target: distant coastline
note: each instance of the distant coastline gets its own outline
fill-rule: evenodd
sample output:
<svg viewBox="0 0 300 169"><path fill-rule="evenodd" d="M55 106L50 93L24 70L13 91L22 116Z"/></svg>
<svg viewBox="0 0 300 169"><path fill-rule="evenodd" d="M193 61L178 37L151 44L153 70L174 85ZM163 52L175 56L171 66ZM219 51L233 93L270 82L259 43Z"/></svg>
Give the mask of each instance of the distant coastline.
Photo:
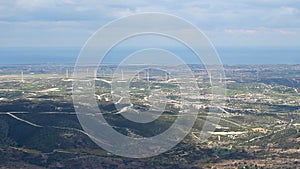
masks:
<svg viewBox="0 0 300 169"><path fill-rule="evenodd" d="M216 47L218 53L221 60L223 64L253 64L251 65L260 64L300 64L300 50L295 47L290 47L278 48L274 47L270 48L258 48L250 47L252 48L238 47L224 47L220 48ZM13 64L46 64L44 63L52 64L75 64L78 55L80 51L80 47L68 47L64 48L60 47L45 48L23 47L11 47L7 48L0 48L0 65ZM106 64L114 64L119 63L114 59L106 58L104 62ZM187 60L188 64L192 64L194 60ZM122 57L121 53L119 57Z"/></svg>

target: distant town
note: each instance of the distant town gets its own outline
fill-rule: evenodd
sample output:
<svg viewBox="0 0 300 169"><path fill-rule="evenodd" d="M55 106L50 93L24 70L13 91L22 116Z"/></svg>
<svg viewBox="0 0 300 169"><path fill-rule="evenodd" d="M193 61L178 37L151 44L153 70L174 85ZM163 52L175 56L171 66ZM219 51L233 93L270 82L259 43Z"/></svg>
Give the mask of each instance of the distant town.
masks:
<svg viewBox="0 0 300 169"><path fill-rule="evenodd" d="M149 137L160 133L169 128L172 123L179 116L198 115L193 128L183 141L172 149L158 156L142 159L122 158L102 149L93 142L82 128L77 118L73 103L72 96L74 77L74 69L73 65L38 64L34 65L0 65L0 72L0 163L0 167L29 168L69 168L91 166L95 168L154 168L158 165L167 168L293 168L297 168L300 164L300 65L224 65L224 75L212 76L203 65L187 65L193 72L195 78L187 79L179 79L181 70L175 67L164 71L164 66L157 70L148 65L140 65L133 70L141 70L132 77L127 77L128 67L119 68L115 65L103 65L99 68L85 67L87 73L91 75L90 80L95 86L95 98L103 115L114 129L125 135L133 137ZM150 128L145 125L130 122L122 117L122 113L142 113L147 110L157 111L163 102L165 109L158 119L153 122L154 126ZM117 88L111 93L113 83L124 83L130 79L130 105L122 95L122 88ZM180 82L188 83L194 80L197 84L198 94L192 95L181 93ZM211 84L212 80L218 82L226 91L226 95L220 95L213 93ZM202 128L205 123L215 129L207 132ZM212 99L219 99L224 102L220 105L213 105ZM207 140L201 140L201 133L211 134ZM209 120L208 116L219 118L218 123ZM192 112L182 112L183 107L189 107ZM189 100L185 104L180 101ZM163 100L158 96L165 96ZM115 74L118 68L119 74Z"/></svg>

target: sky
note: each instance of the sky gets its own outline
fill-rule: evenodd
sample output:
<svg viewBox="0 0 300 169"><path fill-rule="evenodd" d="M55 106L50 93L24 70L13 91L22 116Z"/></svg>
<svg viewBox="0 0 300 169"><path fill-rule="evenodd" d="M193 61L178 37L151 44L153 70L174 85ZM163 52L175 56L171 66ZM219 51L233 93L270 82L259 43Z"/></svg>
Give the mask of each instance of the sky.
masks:
<svg viewBox="0 0 300 169"><path fill-rule="evenodd" d="M178 16L189 21L203 31L211 41L218 49L240 47L254 49L282 49L287 50L300 48L300 0L294 0L205 0L158 0L130 0L126 1L116 0L101 1L93 0L84 1L80 0L4 0L0 0L0 49L7 48L66 48L71 47L80 48L93 33L106 24L118 18L138 13L149 12L162 12ZM0 57L4 58L4 53L0 51Z"/></svg>

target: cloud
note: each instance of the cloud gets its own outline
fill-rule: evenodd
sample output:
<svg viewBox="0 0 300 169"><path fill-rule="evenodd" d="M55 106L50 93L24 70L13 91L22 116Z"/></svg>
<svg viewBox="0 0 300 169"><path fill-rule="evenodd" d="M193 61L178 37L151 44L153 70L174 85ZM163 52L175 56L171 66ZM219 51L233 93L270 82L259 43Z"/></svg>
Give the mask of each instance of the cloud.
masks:
<svg viewBox="0 0 300 169"><path fill-rule="evenodd" d="M49 7L55 5L55 1L49 0L51 1L47 0L43 1L37 0L33 0L29 1L25 0L16 0L15 3L15 8L19 9L30 10L28 11L33 10L34 10L38 8L42 8Z"/></svg>
<svg viewBox="0 0 300 169"><path fill-rule="evenodd" d="M283 30L278 29L274 30L274 32L284 35L296 35L297 33L297 31Z"/></svg>
<svg viewBox="0 0 300 169"><path fill-rule="evenodd" d="M207 29L216 29L223 27L233 29L246 29L258 27L282 27L286 26L293 27L298 27L300 24L300 16L299 12L300 4L298 1L288 0L284 1L274 0L270 1L264 0L255 0L233 1L235 0L221 1L217 0L205 1L192 0L186 1L171 1L173 0L153 1L137 0L127 1L113 0L100 2L95 0L84 1L74 0L34 0L30 1L22 0L13 0L9 3L6 3L0 2L0 9L2 3L6 10L1 10L0 13L0 20L15 21L46 20L52 21L63 20L91 20L95 21L103 20L107 21L132 14L142 12L164 12L173 14L187 19ZM13 10L7 10L8 9L15 9Z"/></svg>
<svg viewBox="0 0 300 169"><path fill-rule="evenodd" d="M226 33L241 34L253 34L257 33L257 30L249 29L226 29L224 30Z"/></svg>
<svg viewBox="0 0 300 169"><path fill-rule="evenodd" d="M78 37L78 45L83 44L82 40L86 38L99 28L109 22L120 17L143 12L161 12L173 14L186 19L205 31L216 42L221 45L223 40L226 39L225 44L236 44L246 39L249 45L258 43L264 37L273 41L279 39L278 43L286 44L288 40L299 41L300 17L300 1L296 0L245 0L241 1L233 0L224 1L218 0L203 1L195 0L180 1L170 0L152 0L154 1L138 0L125 1L117 0L102 1L94 0L85 1L77 0L34 0L30 1L24 0L12 0L8 1L0 1L0 37L7 37L1 41L10 42L2 45L21 45L24 41L28 40L28 44L37 45L41 44L46 45L53 45L54 40L49 44L46 39L39 42L38 35L47 33L53 37L56 33L67 40L62 43L58 41L56 45L67 45L68 38L73 40L68 43L74 44L74 38ZM238 36L233 40L229 40L232 35ZM285 40L285 36L290 36L297 35L288 39ZM14 35L23 35L18 38ZM12 37L17 40L12 41Z"/></svg>

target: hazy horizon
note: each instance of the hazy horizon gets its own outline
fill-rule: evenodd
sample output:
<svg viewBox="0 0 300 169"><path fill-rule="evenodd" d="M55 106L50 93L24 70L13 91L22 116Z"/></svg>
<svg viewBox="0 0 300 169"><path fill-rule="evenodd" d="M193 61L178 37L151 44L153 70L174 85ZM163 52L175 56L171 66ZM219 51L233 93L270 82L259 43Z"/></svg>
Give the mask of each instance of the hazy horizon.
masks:
<svg viewBox="0 0 300 169"><path fill-rule="evenodd" d="M215 47L223 64L300 64L300 56L299 58L300 49L293 47L280 47L282 48L274 47L273 48L267 47ZM9 47L5 48L0 48L1 65L8 64L28 64L51 63L62 64L67 63L74 64L76 60L81 49L81 47ZM115 64L118 62L114 59L108 58L106 57L104 63L110 63ZM187 63L192 65L193 60L187 58ZM178 50L177 54L187 57ZM121 54L123 53L121 50L118 57L125 57ZM124 52L126 56L126 52Z"/></svg>

